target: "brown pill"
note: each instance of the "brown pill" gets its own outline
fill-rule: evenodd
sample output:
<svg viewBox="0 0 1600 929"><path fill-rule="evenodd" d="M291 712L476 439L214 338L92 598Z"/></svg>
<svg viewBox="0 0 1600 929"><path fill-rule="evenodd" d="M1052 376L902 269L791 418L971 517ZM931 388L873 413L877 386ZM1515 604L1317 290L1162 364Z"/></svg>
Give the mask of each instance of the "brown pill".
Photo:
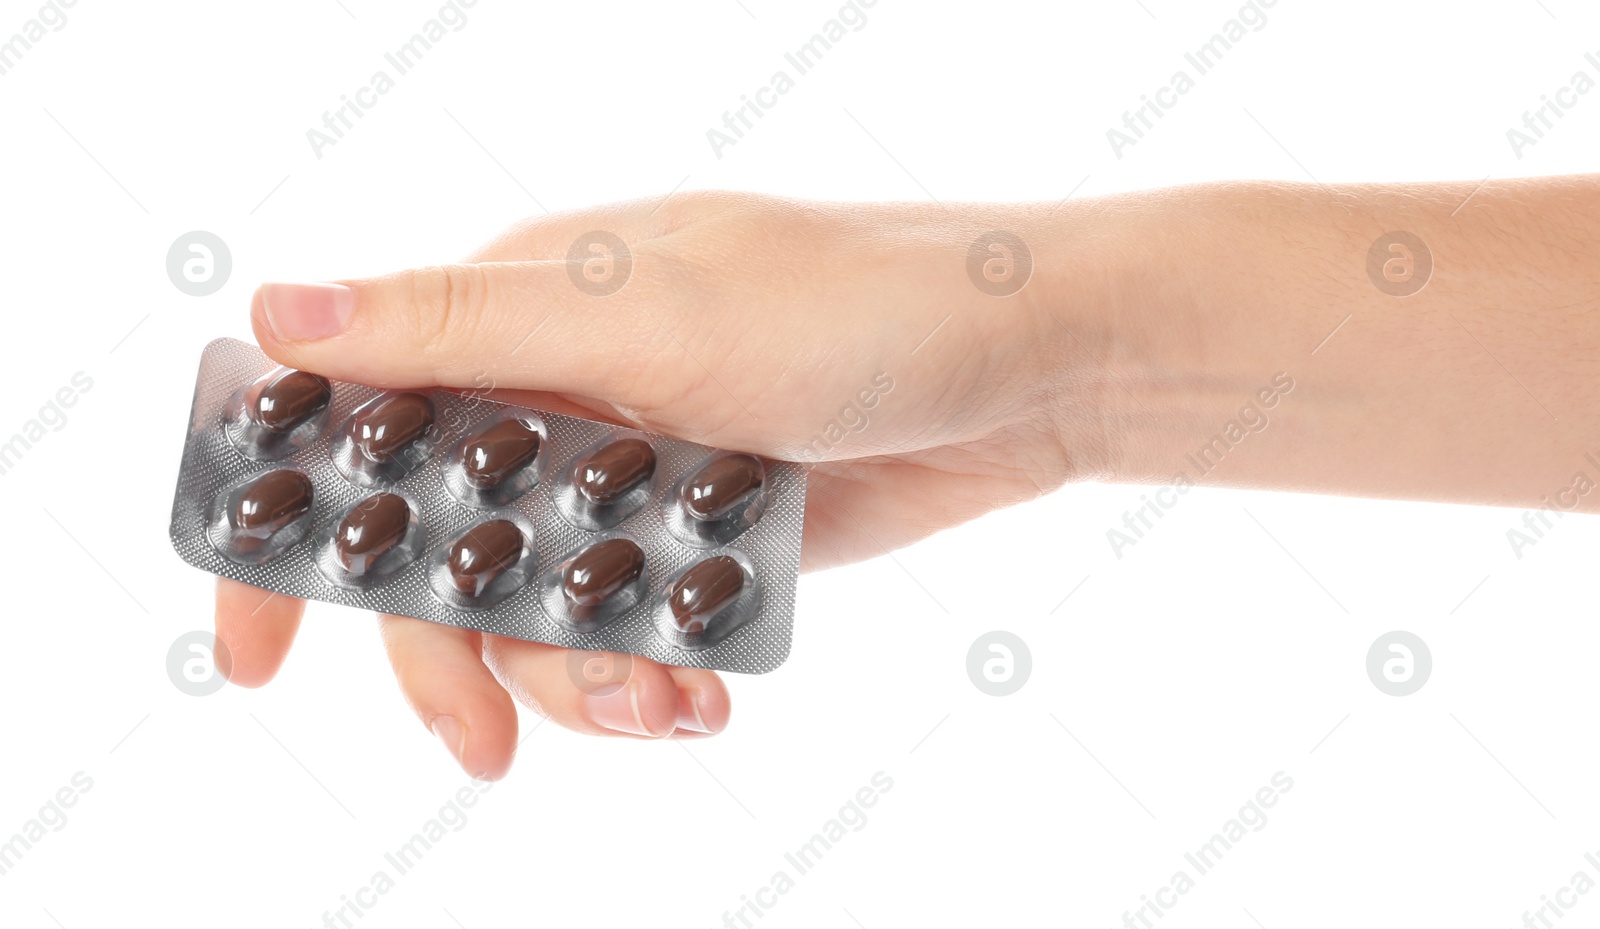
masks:
<svg viewBox="0 0 1600 929"><path fill-rule="evenodd" d="M667 605L678 630L690 636L704 633L708 619L735 600L743 591L746 579L742 566L734 557L723 555L703 560L689 569L667 591Z"/></svg>
<svg viewBox="0 0 1600 929"><path fill-rule="evenodd" d="M511 418L494 424L466 441L461 451L463 474L468 484L480 490L492 488L535 459L541 447L541 434L521 419Z"/></svg>
<svg viewBox="0 0 1600 929"><path fill-rule="evenodd" d="M636 581L643 573L645 566L645 555L637 544L626 538L614 538L592 545L573 558L563 575L563 592L570 603L582 608L596 608L609 598Z"/></svg>
<svg viewBox="0 0 1600 929"><path fill-rule="evenodd" d="M257 393L249 414L252 421L268 431L281 433L291 431L314 418L328 407L332 398L331 383L325 378L308 372L290 369L283 369L265 377L265 383Z"/></svg>
<svg viewBox="0 0 1600 929"><path fill-rule="evenodd" d="M715 458L699 468L681 487L679 494L683 506L692 517L705 522L721 519L744 504L760 490L764 477L764 469L759 459L743 454Z"/></svg>
<svg viewBox="0 0 1600 929"><path fill-rule="evenodd" d="M351 425L351 436L365 457L376 463L386 463L401 454L430 429L434 422L434 406L426 396L416 393L402 393L388 397L358 413Z"/></svg>
<svg viewBox="0 0 1600 929"><path fill-rule="evenodd" d="M342 567L353 574L363 574L378 560L398 546L404 539L410 527L411 510L405 498L393 493L380 493L366 499L348 513L336 529L333 541L335 556Z"/></svg>
<svg viewBox="0 0 1600 929"><path fill-rule="evenodd" d="M599 505L610 505L653 476L656 466L656 455L649 442L635 438L624 438L606 445L587 455L574 466L573 479L577 490L592 503Z"/></svg>
<svg viewBox="0 0 1600 929"><path fill-rule="evenodd" d="M309 478L302 473L291 469L279 469L266 473L255 479L239 494L233 515L233 522L237 528L258 536L270 535L279 531L310 511L313 499L313 486Z"/></svg>
<svg viewBox="0 0 1600 929"><path fill-rule="evenodd" d="M479 597L489 585L518 562L525 541L521 530L510 520L496 519L479 524L461 536L449 549L447 566L456 589L468 597Z"/></svg>

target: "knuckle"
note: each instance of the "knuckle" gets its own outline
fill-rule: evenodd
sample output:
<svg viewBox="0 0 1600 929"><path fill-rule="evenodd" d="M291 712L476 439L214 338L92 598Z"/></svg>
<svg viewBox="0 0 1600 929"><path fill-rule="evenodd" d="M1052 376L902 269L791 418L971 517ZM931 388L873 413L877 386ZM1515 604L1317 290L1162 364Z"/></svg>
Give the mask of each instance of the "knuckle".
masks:
<svg viewBox="0 0 1600 929"><path fill-rule="evenodd" d="M771 210L779 208L787 201L770 195L726 190L700 190L675 193L658 202L655 209L663 234L707 223L731 223L736 224L753 220Z"/></svg>
<svg viewBox="0 0 1600 929"><path fill-rule="evenodd" d="M738 191L712 189L683 192L670 197L665 205L675 211L698 217L707 217L725 213L741 211L757 200L763 199L763 195Z"/></svg>
<svg viewBox="0 0 1600 929"><path fill-rule="evenodd" d="M489 299L487 278L480 265L433 265L409 272L411 327L420 349L431 356L448 358L473 341L483 322Z"/></svg>

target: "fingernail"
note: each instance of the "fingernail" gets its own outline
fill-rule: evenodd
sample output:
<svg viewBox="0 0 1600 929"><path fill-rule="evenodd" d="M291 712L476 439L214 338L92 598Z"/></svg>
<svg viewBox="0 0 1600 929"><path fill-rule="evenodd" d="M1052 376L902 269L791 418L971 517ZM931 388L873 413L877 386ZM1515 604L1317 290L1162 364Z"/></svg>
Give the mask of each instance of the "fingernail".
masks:
<svg viewBox="0 0 1600 929"><path fill-rule="evenodd" d="M464 765L463 757L465 746L465 735L462 727L455 718L448 716L438 716L432 721L431 730L440 740L453 757L460 763Z"/></svg>
<svg viewBox="0 0 1600 929"><path fill-rule="evenodd" d="M268 283L261 286L261 293L266 320L274 335L285 341L300 341L320 339L338 334L347 327L354 310L354 291L341 284Z"/></svg>
<svg viewBox="0 0 1600 929"><path fill-rule="evenodd" d="M625 687L608 693L591 693L586 696L585 701L587 714L594 723L610 730L637 735L654 737L660 734L652 731L644 722L639 705L639 684L630 681Z"/></svg>
<svg viewBox="0 0 1600 929"><path fill-rule="evenodd" d="M690 731L709 734L713 731L705 722L701 713L696 694L690 691L679 689L679 710L676 722L677 728Z"/></svg>

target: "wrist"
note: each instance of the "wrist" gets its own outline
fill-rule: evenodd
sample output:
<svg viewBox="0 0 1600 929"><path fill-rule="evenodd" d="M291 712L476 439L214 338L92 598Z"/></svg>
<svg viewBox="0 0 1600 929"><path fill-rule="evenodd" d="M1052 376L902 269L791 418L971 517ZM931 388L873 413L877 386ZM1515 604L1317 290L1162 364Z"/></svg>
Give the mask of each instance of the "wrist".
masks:
<svg viewBox="0 0 1600 929"><path fill-rule="evenodd" d="M1069 203L1044 211L1035 233L1046 255L1033 299L1046 403L1062 448L1075 459L1073 478L1122 483L1167 483L1210 476L1192 474L1191 454L1218 429L1258 431L1296 372L1284 370L1306 354L1299 346L1321 322L1306 316L1291 318L1273 304L1269 249L1296 238L1297 206L1305 192L1286 185L1221 183L1115 195Z"/></svg>
<svg viewBox="0 0 1600 929"><path fill-rule="evenodd" d="M1137 416L1129 392L1135 382L1143 381L1151 364L1148 344L1135 337L1135 308L1150 305L1154 244L1139 227L1139 218L1149 207L1148 194L1137 193L1033 206L1022 225L1033 252L1035 277L1019 296L1028 321L1024 336L1029 342L1027 374L1035 389L1030 399L1053 440L1066 481L1126 481L1129 426Z"/></svg>

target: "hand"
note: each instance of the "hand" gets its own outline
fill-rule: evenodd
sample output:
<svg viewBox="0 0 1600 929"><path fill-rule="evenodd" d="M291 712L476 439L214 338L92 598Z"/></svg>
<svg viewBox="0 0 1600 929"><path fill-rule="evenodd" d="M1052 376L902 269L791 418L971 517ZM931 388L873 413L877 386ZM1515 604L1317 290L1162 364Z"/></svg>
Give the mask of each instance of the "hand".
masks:
<svg viewBox="0 0 1600 929"><path fill-rule="evenodd" d="M502 387L504 399L812 465L802 564L810 570L871 556L1081 477L1148 484L1234 486L1515 506L1600 513L1590 438L1600 431L1600 410L1586 401L1600 339L1591 269L1600 257L1600 175L1471 183L1356 185L1225 183L1042 205L829 204L701 193L537 219L512 229L464 263L337 285L265 285L252 306L257 339L277 361L345 380L387 387ZM512 696L579 732L686 738L722 731L730 715L727 690L715 674L632 659L627 688L610 697L587 693L566 670L571 656L596 655L389 616L381 628L403 692L472 775L503 776L517 738ZM231 649L233 681L253 687L271 679L291 644L304 604L224 581L218 588L217 635ZM968 266L968 248L995 229L1017 236L1031 249L1032 277L998 298ZM604 297L566 256L578 239L599 230L620 238L632 252L624 286ZM1375 271L1395 230L1408 230L1415 273L1402 289Z"/></svg>
<svg viewBox="0 0 1600 929"><path fill-rule="evenodd" d="M1039 229L1053 220L1045 207L823 204L724 194L697 194L540 218L517 225L463 263L332 285L265 284L254 297L251 320L263 350L283 364L342 380L384 387L495 388L494 398L636 427L711 445L812 463L802 566L812 570L877 555L994 509L1038 496L1097 467L1094 435L1064 441L1057 411L1070 383L1060 359L1069 338L1034 286L1002 298L984 292L968 277L968 247L989 229ZM648 738L701 736L722 731L731 714L728 691L716 673L631 658L627 687L610 695L588 694L569 669L570 650L396 616L382 616L379 627L401 689L419 717L473 776L499 778L508 770L517 738L513 697L562 725L586 733ZM221 579L216 612L217 634L231 653L233 682L258 687L276 674L299 626L304 603ZM582 272L607 270L566 261L574 241L597 230L619 237L631 252L631 269L612 255L611 275L628 275L621 289L602 297Z"/></svg>

